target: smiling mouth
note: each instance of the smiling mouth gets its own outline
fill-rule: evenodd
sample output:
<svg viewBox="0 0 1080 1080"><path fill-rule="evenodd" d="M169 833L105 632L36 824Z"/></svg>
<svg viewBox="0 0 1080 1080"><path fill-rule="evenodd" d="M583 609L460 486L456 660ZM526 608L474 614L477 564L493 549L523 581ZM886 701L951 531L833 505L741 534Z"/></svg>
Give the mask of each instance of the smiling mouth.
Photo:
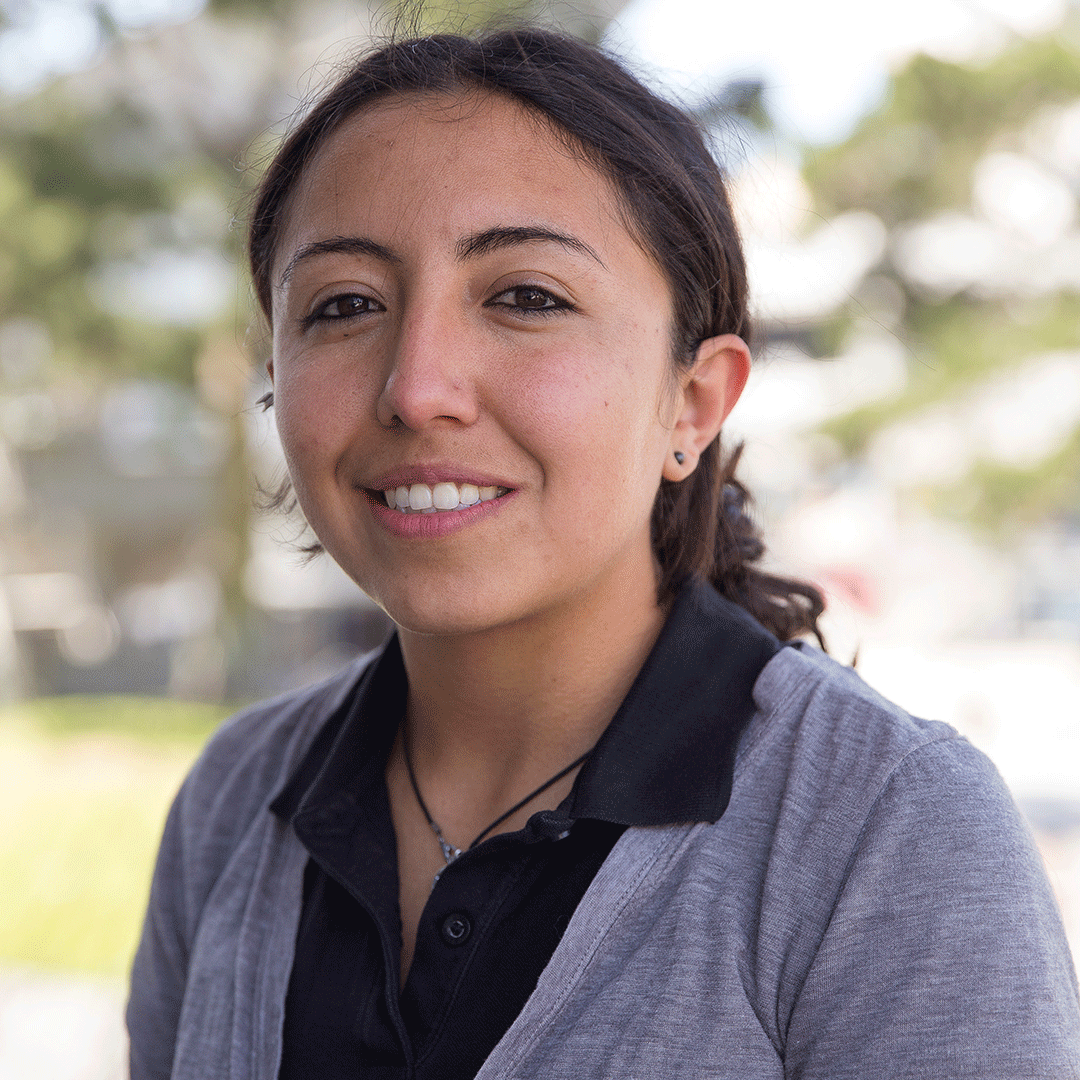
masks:
<svg viewBox="0 0 1080 1080"><path fill-rule="evenodd" d="M478 486L466 483L439 482L432 486L425 483L417 483L379 492L388 507L404 514L451 512L465 509L483 502L488 502L510 493L510 488L491 486Z"/></svg>

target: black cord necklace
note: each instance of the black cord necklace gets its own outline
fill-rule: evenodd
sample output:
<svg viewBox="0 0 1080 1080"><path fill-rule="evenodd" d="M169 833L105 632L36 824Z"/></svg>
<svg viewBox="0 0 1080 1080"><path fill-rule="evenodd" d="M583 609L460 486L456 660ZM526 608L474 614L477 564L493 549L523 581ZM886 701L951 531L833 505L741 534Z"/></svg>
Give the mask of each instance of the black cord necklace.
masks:
<svg viewBox="0 0 1080 1080"><path fill-rule="evenodd" d="M414 772L409 751L408 741L403 732L402 743L403 755L409 779L418 804L436 837L447 867L464 852L446 840L441 828L434 820L423 799ZM591 755L591 749L546 781L533 791L488 825L470 844L468 850L473 848L494 829L585 761ZM441 871L434 878L433 887L441 875Z"/></svg>

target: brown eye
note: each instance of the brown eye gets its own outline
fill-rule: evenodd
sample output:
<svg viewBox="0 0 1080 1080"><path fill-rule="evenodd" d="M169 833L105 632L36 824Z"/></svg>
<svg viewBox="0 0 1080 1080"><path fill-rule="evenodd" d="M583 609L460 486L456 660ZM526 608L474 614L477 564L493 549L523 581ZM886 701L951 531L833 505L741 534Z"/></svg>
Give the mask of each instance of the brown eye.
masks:
<svg viewBox="0 0 1080 1080"><path fill-rule="evenodd" d="M507 308L523 314L549 314L574 309L572 304L546 289L537 286L523 285L505 290L488 301L488 306Z"/></svg>
<svg viewBox="0 0 1080 1080"><path fill-rule="evenodd" d="M346 319L382 310L382 306L371 298L357 294L347 294L332 298L320 307L313 315L313 321Z"/></svg>
<svg viewBox="0 0 1080 1080"><path fill-rule="evenodd" d="M522 308L535 310L549 308L557 306L555 299L550 294L543 290L531 287L525 287L512 290L511 294L514 298L515 306Z"/></svg>

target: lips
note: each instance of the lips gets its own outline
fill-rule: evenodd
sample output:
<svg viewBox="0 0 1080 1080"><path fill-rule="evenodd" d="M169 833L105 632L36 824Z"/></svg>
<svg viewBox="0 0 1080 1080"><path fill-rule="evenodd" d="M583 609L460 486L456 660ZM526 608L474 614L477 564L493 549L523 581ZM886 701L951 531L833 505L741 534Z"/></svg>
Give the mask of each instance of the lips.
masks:
<svg viewBox="0 0 1080 1080"><path fill-rule="evenodd" d="M502 477L445 461L395 468L363 483L363 490L378 522L393 534L408 538L432 538L446 536L496 513L519 492Z"/></svg>
<svg viewBox="0 0 1080 1080"><path fill-rule="evenodd" d="M487 485L481 486L468 482L460 484L448 481L441 481L431 485L421 482L385 489L382 494L387 506L402 513L432 513L458 511L483 502L488 502L508 493L510 489L499 485Z"/></svg>
<svg viewBox="0 0 1080 1080"><path fill-rule="evenodd" d="M420 513L457 512L496 500L515 490L506 478L445 461L399 467L363 482L363 488L374 503L405 514Z"/></svg>
<svg viewBox="0 0 1080 1080"><path fill-rule="evenodd" d="M364 490L376 522L390 534L409 541L429 541L451 536L499 513L512 502L518 493L517 489L500 486L494 488L494 497L477 501L468 506L461 503L461 488L468 485L441 481L434 485L424 485L431 493L432 505L418 509L398 507L394 488L395 507L388 506L385 491ZM447 503L456 491L458 501L453 509L439 510L434 506L435 492L444 482L453 488L454 492L440 492L441 500ZM410 496L417 485L401 485ZM418 502L425 502L424 493L419 492ZM479 485L474 485L479 496Z"/></svg>

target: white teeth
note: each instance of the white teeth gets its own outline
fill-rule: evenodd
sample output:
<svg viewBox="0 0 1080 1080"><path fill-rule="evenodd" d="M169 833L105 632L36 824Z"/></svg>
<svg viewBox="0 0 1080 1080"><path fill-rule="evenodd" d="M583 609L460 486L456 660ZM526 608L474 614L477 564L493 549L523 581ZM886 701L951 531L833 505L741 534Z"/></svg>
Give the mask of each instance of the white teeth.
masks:
<svg viewBox="0 0 1080 1080"><path fill-rule="evenodd" d="M458 484L443 481L431 486L422 482L383 491L383 495L388 507L397 509L403 513L408 511L430 513L463 509L508 493L509 489L495 486L479 487L471 483Z"/></svg>
<svg viewBox="0 0 1080 1080"><path fill-rule="evenodd" d="M459 503L459 493L456 483L442 482L435 485L432 492L432 505L438 510L451 510L456 509Z"/></svg>
<svg viewBox="0 0 1080 1080"><path fill-rule="evenodd" d="M410 509L420 511L431 508L433 504L432 493L431 489L427 484L419 483L409 486L409 494L408 505Z"/></svg>

